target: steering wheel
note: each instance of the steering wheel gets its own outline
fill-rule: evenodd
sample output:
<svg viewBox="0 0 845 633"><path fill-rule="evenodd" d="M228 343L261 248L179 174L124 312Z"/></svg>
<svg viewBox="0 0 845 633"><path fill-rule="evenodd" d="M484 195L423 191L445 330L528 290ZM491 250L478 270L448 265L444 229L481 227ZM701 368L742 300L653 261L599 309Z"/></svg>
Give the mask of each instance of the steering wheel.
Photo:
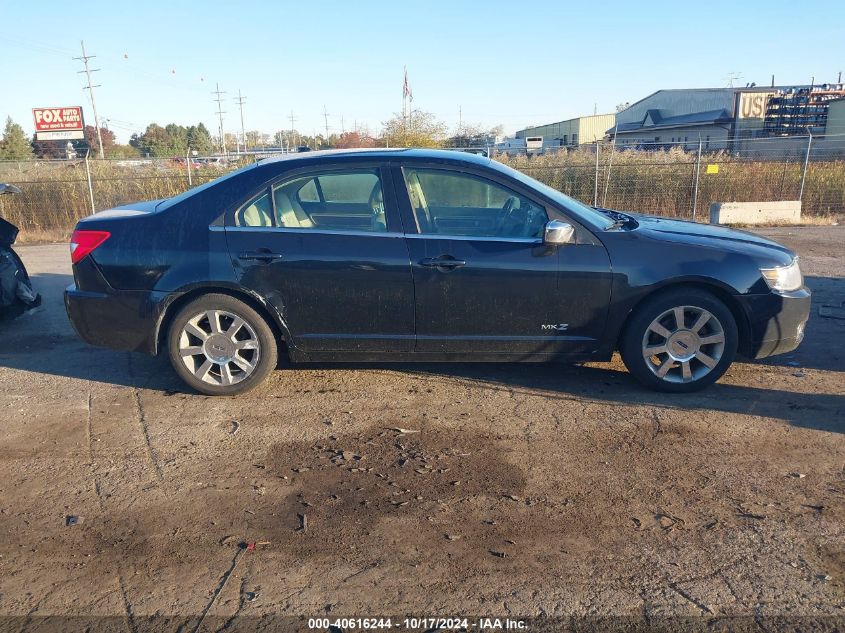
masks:
<svg viewBox="0 0 845 633"><path fill-rule="evenodd" d="M503 230L512 220L515 213L519 208L519 199L514 196L509 196L503 205L502 210L502 216L497 225L496 230L496 234L501 234Z"/></svg>

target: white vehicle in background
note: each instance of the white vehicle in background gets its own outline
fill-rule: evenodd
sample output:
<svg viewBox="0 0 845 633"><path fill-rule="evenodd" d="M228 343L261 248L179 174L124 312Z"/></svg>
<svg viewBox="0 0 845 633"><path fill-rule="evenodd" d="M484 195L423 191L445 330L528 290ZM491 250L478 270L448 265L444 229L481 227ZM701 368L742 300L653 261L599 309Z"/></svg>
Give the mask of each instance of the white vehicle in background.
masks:
<svg viewBox="0 0 845 633"><path fill-rule="evenodd" d="M501 153L510 156L522 155L526 154L526 148L525 139L521 138L505 138L498 142L494 146L494 151L497 153Z"/></svg>
<svg viewBox="0 0 845 633"><path fill-rule="evenodd" d="M525 138L526 151L529 155L542 153L543 149L543 136L531 136Z"/></svg>

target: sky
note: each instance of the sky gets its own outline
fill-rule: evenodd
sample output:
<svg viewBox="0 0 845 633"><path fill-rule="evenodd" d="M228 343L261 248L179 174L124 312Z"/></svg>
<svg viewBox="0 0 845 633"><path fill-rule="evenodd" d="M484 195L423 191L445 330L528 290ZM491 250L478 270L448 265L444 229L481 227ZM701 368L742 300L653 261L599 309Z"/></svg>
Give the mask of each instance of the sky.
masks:
<svg viewBox="0 0 845 633"><path fill-rule="evenodd" d="M96 0L77 2L0 0L4 25L0 38L0 112L33 133L32 107L83 105L88 125L94 121L79 61L81 39L91 59L98 113L122 143L151 123L204 124L215 134L218 127L213 91L218 84L223 94L224 130L239 132L238 90L245 97L243 112L246 129L272 133L292 126L304 134L323 133L326 108L330 133L367 127L373 132L402 107L403 67L407 67L415 108L433 113L453 130L461 121L487 128L502 124L507 132L587 114L613 112L617 104L636 101L659 89L727 86L730 73L741 73L734 85L769 85L773 73L778 85L833 82L845 67L845 1L707 1L600 2L467 0L383 1L284 0L107 2Z"/></svg>

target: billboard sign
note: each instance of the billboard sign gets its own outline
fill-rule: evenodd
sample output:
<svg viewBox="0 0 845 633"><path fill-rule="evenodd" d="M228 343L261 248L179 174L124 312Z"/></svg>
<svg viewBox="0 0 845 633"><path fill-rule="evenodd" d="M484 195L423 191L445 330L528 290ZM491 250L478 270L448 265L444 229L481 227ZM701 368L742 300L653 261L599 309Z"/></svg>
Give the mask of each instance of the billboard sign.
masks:
<svg viewBox="0 0 845 633"><path fill-rule="evenodd" d="M37 140L61 140L84 139L84 125L82 109L79 105L72 107L46 108L33 108L33 115Z"/></svg>

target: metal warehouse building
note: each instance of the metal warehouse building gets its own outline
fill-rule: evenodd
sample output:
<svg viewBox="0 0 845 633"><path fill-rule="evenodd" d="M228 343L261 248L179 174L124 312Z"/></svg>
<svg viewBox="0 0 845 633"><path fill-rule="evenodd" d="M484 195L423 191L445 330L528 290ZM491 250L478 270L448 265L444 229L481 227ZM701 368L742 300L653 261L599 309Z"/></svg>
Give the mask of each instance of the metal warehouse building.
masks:
<svg viewBox="0 0 845 633"><path fill-rule="evenodd" d="M527 128L516 132L515 136L518 140L530 137L542 137L543 148L574 147L583 144L593 143L604 138L607 129L615 125L616 115L612 114L602 114L575 118L554 123Z"/></svg>
<svg viewBox="0 0 845 633"><path fill-rule="evenodd" d="M820 135L827 133L828 108L845 94L842 84L819 86L794 86L660 90L640 100L617 114L615 123L605 131L622 146L652 147L679 146L689 149L697 148L700 139L704 150L736 150L753 148L752 139L795 136Z"/></svg>

